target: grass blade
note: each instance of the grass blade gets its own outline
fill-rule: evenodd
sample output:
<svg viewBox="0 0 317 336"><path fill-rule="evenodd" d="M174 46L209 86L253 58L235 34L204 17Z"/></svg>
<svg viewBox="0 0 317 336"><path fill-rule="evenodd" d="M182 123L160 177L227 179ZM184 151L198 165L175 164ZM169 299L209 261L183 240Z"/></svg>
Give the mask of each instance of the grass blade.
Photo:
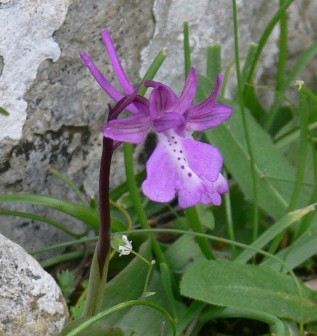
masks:
<svg viewBox="0 0 317 336"><path fill-rule="evenodd" d="M90 226L95 229L99 229L99 215L97 211L88 207L71 202L67 200L59 199L54 197L42 195L28 194L16 194L14 195L0 195L0 202L13 202L24 203L41 206L47 207L69 215L82 221Z"/></svg>

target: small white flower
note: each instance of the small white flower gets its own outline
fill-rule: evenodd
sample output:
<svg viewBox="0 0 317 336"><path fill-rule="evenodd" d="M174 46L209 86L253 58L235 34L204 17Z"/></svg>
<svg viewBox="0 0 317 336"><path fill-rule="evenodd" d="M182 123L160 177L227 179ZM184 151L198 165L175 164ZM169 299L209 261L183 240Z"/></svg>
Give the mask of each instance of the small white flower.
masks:
<svg viewBox="0 0 317 336"><path fill-rule="evenodd" d="M304 85L304 81L302 80L296 80L295 84L297 85L299 90L301 90L302 86Z"/></svg>
<svg viewBox="0 0 317 336"><path fill-rule="evenodd" d="M126 235L122 235L122 240L124 243L124 245L120 245L119 248L118 247L120 253L119 256L125 255L129 255L131 253L132 249L132 241L129 241L127 236Z"/></svg>

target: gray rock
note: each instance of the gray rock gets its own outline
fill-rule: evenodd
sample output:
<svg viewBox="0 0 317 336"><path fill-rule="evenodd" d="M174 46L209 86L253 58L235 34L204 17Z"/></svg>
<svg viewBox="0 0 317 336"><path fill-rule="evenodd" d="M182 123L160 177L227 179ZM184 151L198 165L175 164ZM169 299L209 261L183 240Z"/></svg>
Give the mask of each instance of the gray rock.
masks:
<svg viewBox="0 0 317 336"><path fill-rule="evenodd" d="M28 24L35 30L45 29L48 40L61 50L54 58L49 55L38 67L36 78L28 78L28 87L23 86L19 95L27 105L26 116L21 136L8 136L0 142L0 194L22 192L49 194L76 201L76 195L48 172L49 168L54 167L72 179L89 197L96 194L98 189L98 179L102 137L101 128L106 116L107 104L111 102L91 76L78 55L81 50L88 51L111 80L115 78L99 34L105 27L110 29L122 61L130 77L135 83L139 83L140 52L147 44L153 32L152 1L145 0L127 1L95 0L89 1L77 0L63 5L67 10L63 24L57 31L56 19L41 20L41 25L30 16ZM29 251L33 249L71 239L67 235L45 224L11 218L0 224L0 232L19 243ZM48 212L23 205L11 206L11 208L48 215L77 231L82 231L83 225L57 213ZM12 112L16 104L7 105L7 97L12 93L0 91L0 105L4 106L13 114L9 117L0 116L0 134L4 133L2 120L15 125L15 115L20 111ZM122 154L119 150L114 157L115 167L112 172L111 181L112 187L124 180L124 170L115 168L122 167ZM17 17L22 13L15 1L10 1L6 4L0 4L0 15L14 9ZM21 0L19 6L25 8L32 6L33 13L40 2ZM15 69L20 72L26 71L22 58L20 63L15 62ZM47 7L55 8L56 2L46 0ZM6 59L10 59L11 54L7 54L4 60L3 75L6 71ZM23 29L31 34L33 30ZM14 83L18 85L19 81L15 78ZM9 50L14 54L14 47ZM1 203L0 207L8 206ZM0 30L6 29L1 25ZM2 43L4 49L8 47Z"/></svg>
<svg viewBox="0 0 317 336"><path fill-rule="evenodd" d="M55 336L59 335L68 318L68 312L66 304L59 288L53 278L46 272L41 267L37 261L18 245L12 242L0 234L0 334L6 336Z"/></svg>

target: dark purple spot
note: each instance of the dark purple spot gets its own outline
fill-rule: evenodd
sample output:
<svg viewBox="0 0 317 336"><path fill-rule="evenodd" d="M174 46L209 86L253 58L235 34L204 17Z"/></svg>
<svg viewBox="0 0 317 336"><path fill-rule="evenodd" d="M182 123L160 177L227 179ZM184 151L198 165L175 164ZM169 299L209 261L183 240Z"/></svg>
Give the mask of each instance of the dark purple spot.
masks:
<svg viewBox="0 0 317 336"><path fill-rule="evenodd" d="M176 149L174 149L173 152L176 152Z"/></svg>
<svg viewBox="0 0 317 336"><path fill-rule="evenodd" d="M185 166L183 165L182 164L181 169L185 169Z"/></svg>
<svg viewBox="0 0 317 336"><path fill-rule="evenodd" d="M174 144L177 144L177 141L175 141Z"/></svg>
<svg viewBox="0 0 317 336"><path fill-rule="evenodd" d="M178 152L183 153L183 151L181 150Z"/></svg>
<svg viewBox="0 0 317 336"><path fill-rule="evenodd" d="M178 156L177 160L181 160L180 156L179 158Z"/></svg>
<svg viewBox="0 0 317 336"><path fill-rule="evenodd" d="M188 177L191 177L192 175L192 173L188 173Z"/></svg>
<svg viewBox="0 0 317 336"><path fill-rule="evenodd" d="M174 135L173 137L172 135L172 139L175 139Z"/></svg>

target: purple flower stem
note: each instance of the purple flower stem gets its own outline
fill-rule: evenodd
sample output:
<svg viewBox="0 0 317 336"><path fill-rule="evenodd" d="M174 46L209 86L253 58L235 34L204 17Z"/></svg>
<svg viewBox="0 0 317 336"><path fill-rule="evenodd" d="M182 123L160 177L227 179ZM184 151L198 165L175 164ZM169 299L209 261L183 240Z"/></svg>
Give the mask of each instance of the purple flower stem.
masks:
<svg viewBox="0 0 317 336"><path fill-rule="evenodd" d="M111 160L113 152L113 140L107 137L103 137L103 145L100 168L99 185L99 196L100 218L100 226L98 246L98 260L100 275L103 274L103 271L108 254L110 250L111 221L110 214L109 189L109 180L110 174Z"/></svg>
<svg viewBox="0 0 317 336"><path fill-rule="evenodd" d="M114 140L105 136L103 138L103 143L100 167L99 184L99 198L100 220L100 224L99 237L97 249L98 261L100 277L102 277L104 269L110 249L111 227L110 205L109 196L110 190L109 186L110 178L111 161L114 150L122 143L118 142L114 142ZM109 105L108 107L109 111L108 117L108 121L116 119L119 115L135 98L137 93L135 92L131 95L126 96L119 101L113 108Z"/></svg>

